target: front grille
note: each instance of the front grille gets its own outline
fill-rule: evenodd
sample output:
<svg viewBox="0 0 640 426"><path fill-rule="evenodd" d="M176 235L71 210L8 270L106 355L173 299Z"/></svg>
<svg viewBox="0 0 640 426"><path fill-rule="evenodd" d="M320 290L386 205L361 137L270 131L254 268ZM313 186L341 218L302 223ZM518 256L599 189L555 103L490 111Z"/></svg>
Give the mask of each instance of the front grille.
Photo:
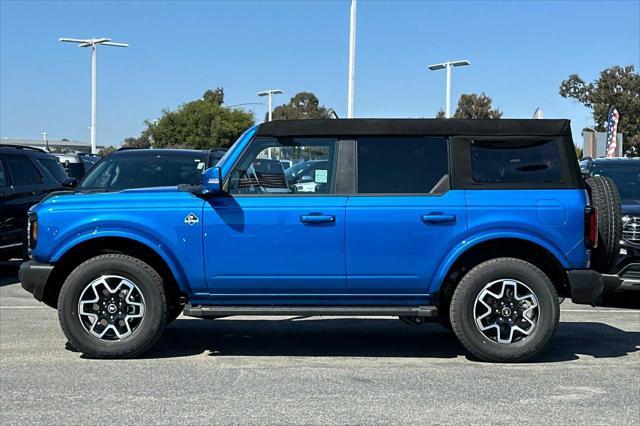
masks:
<svg viewBox="0 0 640 426"><path fill-rule="evenodd" d="M632 243L636 244L640 244L640 217L632 216L628 222L624 225L622 235L624 239Z"/></svg>

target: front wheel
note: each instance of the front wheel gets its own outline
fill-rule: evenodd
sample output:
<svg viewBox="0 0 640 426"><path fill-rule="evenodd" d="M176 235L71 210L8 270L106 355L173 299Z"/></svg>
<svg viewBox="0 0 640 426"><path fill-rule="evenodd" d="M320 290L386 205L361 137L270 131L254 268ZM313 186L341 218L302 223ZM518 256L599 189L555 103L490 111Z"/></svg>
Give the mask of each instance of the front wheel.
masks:
<svg viewBox="0 0 640 426"><path fill-rule="evenodd" d="M152 267L137 258L119 254L106 254L89 259L77 267L69 276L63 285L58 302L58 312L60 323L64 333L71 344L81 352L89 356L99 358L127 358L136 356L150 348L161 335L167 320L167 307L162 279Z"/></svg>
<svg viewBox="0 0 640 426"><path fill-rule="evenodd" d="M465 275L455 290L450 304L450 317L453 330L463 345L473 354L482 360L500 362L515 362L522 361L539 353L549 341L557 327L560 312L557 293L549 278L540 270L528 262L513 258L500 258L487 261L475 267Z"/></svg>

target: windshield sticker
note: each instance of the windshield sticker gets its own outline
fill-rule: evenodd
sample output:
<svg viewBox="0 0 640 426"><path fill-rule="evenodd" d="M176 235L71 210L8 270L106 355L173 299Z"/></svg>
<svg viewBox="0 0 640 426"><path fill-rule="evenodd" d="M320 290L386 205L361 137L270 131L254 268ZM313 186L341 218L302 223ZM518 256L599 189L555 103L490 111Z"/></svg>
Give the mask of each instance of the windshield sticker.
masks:
<svg viewBox="0 0 640 426"><path fill-rule="evenodd" d="M328 171L323 169L317 169L315 173L315 182L318 183L327 183L328 181Z"/></svg>

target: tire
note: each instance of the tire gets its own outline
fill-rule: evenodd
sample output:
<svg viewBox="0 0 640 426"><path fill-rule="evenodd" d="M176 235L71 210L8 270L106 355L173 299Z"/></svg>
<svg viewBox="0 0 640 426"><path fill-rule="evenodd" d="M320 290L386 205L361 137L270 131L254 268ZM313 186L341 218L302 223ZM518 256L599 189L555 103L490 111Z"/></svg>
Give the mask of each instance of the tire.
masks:
<svg viewBox="0 0 640 426"><path fill-rule="evenodd" d="M513 258L498 258L481 263L466 274L455 289L450 306L450 317L453 330L460 341L468 351L482 360L496 362L520 362L536 355L544 348L557 328L560 312L557 293L549 278L539 269L525 261ZM519 331L514 331L509 342L498 342L498 338L505 341L509 334L505 330L516 329L509 324L516 324L530 334L526 335ZM497 299L487 294L487 289L496 295L501 287L505 298ZM523 301L518 303L515 298L507 297L516 285L517 294ZM479 300L493 304L492 309L487 309ZM481 325L485 327L503 327L499 333L495 328L481 330ZM487 313L489 314L477 324L477 320ZM510 306L509 299L516 304ZM529 322L524 318L525 314L529 317ZM489 325L494 321L494 326Z"/></svg>
<svg viewBox="0 0 640 426"><path fill-rule="evenodd" d="M106 254L89 259L73 270L64 283L58 301L58 315L63 332L73 347L87 356L97 358L131 358L141 354L150 348L162 334L167 320L167 307L162 279L154 269L144 262L134 257L118 254ZM114 312L116 320L112 323L108 323L109 310L118 303L124 305L123 312ZM85 311L98 313L94 322ZM92 334L104 331L102 338ZM118 313L123 315L119 322ZM109 325L101 326L106 320ZM81 299L83 304L81 313L80 306ZM116 301L103 300L101 297ZM126 336L128 328L131 333ZM96 297L96 303L91 299ZM101 314L100 309L106 309Z"/></svg>
<svg viewBox="0 0 640 426"><path fill-rule="evenodd" d="M593 176L585 180L590 192L592 203L597 209L598 233L598 243L596 248L592 250L591 259L591 268L599 272L604 273L610 272L614 267L620 252L620 243L622 231L621 214L621 203L619 193L615 184L610 178L603 176Z"/></svg>

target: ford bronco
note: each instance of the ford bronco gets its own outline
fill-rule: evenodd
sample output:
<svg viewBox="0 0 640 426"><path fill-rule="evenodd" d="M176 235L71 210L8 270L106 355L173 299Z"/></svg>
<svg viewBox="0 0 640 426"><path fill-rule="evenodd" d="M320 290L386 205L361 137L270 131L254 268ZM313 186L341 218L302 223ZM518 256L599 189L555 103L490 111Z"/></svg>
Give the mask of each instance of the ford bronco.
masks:
<svg viewBox="0 0 640 426"><path fill-rule="evenodd" d="M396 316L413 324L435 319L452 329L467 350L484 361L520 361L538 354L551 339L559 321L559 298L566 297L583 304L596 304L603 293L620 285L622 279L609 273L620 250L620 202L615 187L607 177L582 178L567 120L337 119L269 122L248 129L216 165L202 172L202 185L127 190L105 193L70 191L51 195L30 210L28 234L31 260L20 267L22 286L38 300L57 308L62 329L72 346L91 357L134 357L153 347L166 325L180 315L213 319L233 315ZM269 167L270 161L279 159L318 164L309 174L285 175L282 167Z"/></svg>

